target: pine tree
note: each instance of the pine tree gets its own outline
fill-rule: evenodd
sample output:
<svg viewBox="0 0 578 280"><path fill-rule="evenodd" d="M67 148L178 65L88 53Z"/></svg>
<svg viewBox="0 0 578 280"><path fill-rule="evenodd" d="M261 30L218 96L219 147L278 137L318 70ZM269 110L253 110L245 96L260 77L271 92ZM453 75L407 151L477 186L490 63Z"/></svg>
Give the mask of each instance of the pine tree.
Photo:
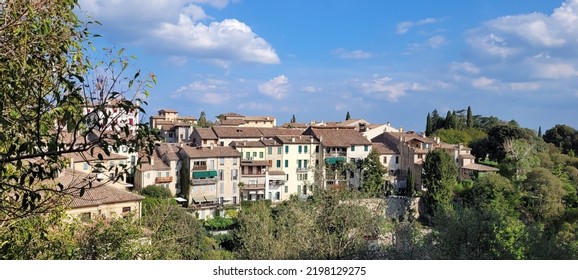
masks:
<svg viewBox="0 0 578 280"><path fill-rule="evenodd" d="M433 131L431 118L430 113L428 113L426 121L426 125L425 134L429 137L432 133Z"/></svg>
<svg viewBox="0 0 578 280"><path fill-rule="evenodd" d="M346 115L346 116L345 120L348 121L346 120L350 120L351 116L350 117L350 112L348 111Z"/></svg>
<svg viewBox="0 0 578 280"><path fill-rule="evenodd" d="M291 119L290 122L291 123L296 123L296 118L294 114L293 114Z"/></svg>
<svg viewBox="0 0 578 280"><path fill-rule="evenodd" d="M473 118L472 111L470 106L468 106L467 111L467 117L466 122L467 128L472 128L473 126Z"/></svg>

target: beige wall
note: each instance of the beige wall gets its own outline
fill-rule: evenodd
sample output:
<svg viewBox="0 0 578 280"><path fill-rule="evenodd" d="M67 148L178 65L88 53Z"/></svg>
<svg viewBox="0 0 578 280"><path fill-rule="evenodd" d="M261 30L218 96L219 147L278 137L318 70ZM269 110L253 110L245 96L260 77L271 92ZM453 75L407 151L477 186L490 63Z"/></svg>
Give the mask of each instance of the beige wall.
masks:
<svg viewBox="0 0 578 280"><path fill-rule="evenodd" d="M123 207L130 207L130 211L134 213L136 217L141 217L141 201L129 201L131 202L126 202L111 204L105 204L97 206L71 209L66 211L68 215L75 216L80 218L83 213L90 213L92 219L101 215L106 218L119 217L123 216Z"/></svg>

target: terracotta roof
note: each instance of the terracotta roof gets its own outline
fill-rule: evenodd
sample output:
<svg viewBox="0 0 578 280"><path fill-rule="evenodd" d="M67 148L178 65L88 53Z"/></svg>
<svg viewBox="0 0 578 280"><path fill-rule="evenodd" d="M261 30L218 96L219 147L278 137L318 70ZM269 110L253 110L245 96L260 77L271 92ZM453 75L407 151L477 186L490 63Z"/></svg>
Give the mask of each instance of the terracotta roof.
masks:
<svg viewBox="0 0 578 280"><path fill-rule="evenodd" d="M273 139L263 139L259 141L262 142L265 146L269 147L270 146L280 146L282 145L275 140Z"/></svg>
<svg viewBox="0 0 578 280"><path fill-rule="evenodd" d="M384 133L383 133L370 140L374 143L380 143L384 145L385 147L393 152L393 154L400 154L400 152L398 148L398 142L393 141L393 139L389 137Z"/></svg>
<svg viewBox="0 0 578 280"><path fill-rule="evenodd" d="M469 159L475 159L475 156L471 154L460 154L459 156L460 158Z"/></svg>
<svg viewBox="0 0 578 280"><path fill-rule="evenodd" d="M400 154L395 152L396 149L394 150L384 143L372 143L372 149L378 151L376 152L381 155L385 155Z"/></svg>
<svg viewBox="0 0 578 280"><path fill-rule="evenodd" d="M118 160L127 159L127 156L125 156L118 154L114 153L110 153L110 155L107 155L102 148L98 147L94 147L92 154L88 151L80 153L72 153L64 154L65 157L70 158L74 160L74 162L84 162L100 160L97 155L101 154L102 155L103 161L112 160Z"/></svg>
<svg viewBox="0 0 578 280"><path fill-rule="evenodd" d="M372 143L355 130L351 128L346 129L338 128L329 129L327 128L311 128L313 135L326 147L348 147L354 145L371 145Z"/></svg>
<svg viewBox="0 0 578 280"><path fill-rule="evenodd" d="M305 123L284 123L282 126L282 127L287 128L300 128L304 129L308 127L309 126Z"/></svg>
<svg viewBox="0 0 578 280"><path fill-rule="evenodd" d="M362 119L350 119L339 123L339 125L350 126L357 122L364 123L364 124L368 124L368 122Z"/></svg>
<svg viewBox="0 0 578 280"><path fill-rule="evenodd" d="M259 121L274 121L275 119L275 117L271 116L245 116L244 120Z"/></svg>
<svg viewBox="0 0 578 280"><path fill-rule="evenodd" d="M223 115L223 116L228 117L244 117L243 115L233 112L229 112L224 114Z"/></svg>
<svg viewBox="0 0 578 280"><path fill-rule="evenodd" d="M262 134L259 128L251 127L235 127L217 126L212 127L213 131L218 138L261 138Z"/></svg>
<svg viewBox="0 0 578 280"><path fill-rule="evenodd" d="M280 143L285 144L308 144L313 143L318 144L319 142L315 137L308 135L300 135L296 136L277 136L276 139L278 139Z"/></svg>
<svg viewBox="0 0 578 280"><path fill-rule="evenodd" d="M403 140L406 143L412 140L416 140L425 143L429 143L431 144L435 142L433 140L426 137L422 137L422 136L414 132L385 132L397 138L398 140L401 136Z"/></svg>
<svg viewBox="0 0 578 280"><path fill-rule="evenodd" d="M182 151L185 153L188 158L206 158L229 157L239 157L241 156L240 152L229 146L225 147L221 146L211 147L192 147L187 145L182 147Z"/></svg>
<svg viewBox="0 0 578 280"><path fill-rule="evenodd" d="M265 145L263 142L259 141L234 141L230 143L230 146L235 147L265 147Z"/></svg>
<svg viewBox="0 0 578 280"><path fill-rule="evenodd" d="M232 125L236 126L240 125L245 124L245 121L242 119L226 119L219 121L219 123L217 124L224 126Z"/></svg>
<svg viewBox="0 0 578 280"><path fill-rule="evenodd" d="M272 137L284 135L300 135L303 133L303 129L295 128L294 128L272 127L274 128L259 128L260 131L264 137Z"/></svg>
<svg viewBox="0 0 578 280"><path fill-rule="evenodd" d="M164 171L171 170L170 166L165 163L159 156L156 149L150 157L150 159L145 155L141 155L140 158L140 166L135 167L141 171ZM151 163L152 160L152 165Z"/></svg>
<svg viewBox="0 0 578 280"><path fill-rule="evenodd" d="M166 131L173 130L174 130L174 125L172 124L163 124L165 125L161 125L161 129Z"/></svg>
<svg viewBox="0 0 578 280"><path fill-rule="evenodd" d="M159 157L164 158L170 161L178 161L179 159L178 152L180 149L180 147L172 144L164 143L162 143L155 147L155 151Z"/></svg>
<svg viewBox="0 0 578 280"><path fill-rule="evenodd" d="M70 169L66 169L62 175L53 181L64 184L64 192L72 197L69 205L72 209L97 206L105 204L110 204L133 201L139 201L144 199L144 197L112 186L107 182L100 182L94 179L94 174L86 173ZM84 186L84 193L82 197L80 197L80 191ZM91 187L88 182L93 182Z"/></svg>
<svg viewBox="0 0 578 280"><path fill-rule="evenodd" d="M214 132L212 128L201 128L197 127L193 130L196 131L199 136L204 140L214 140L218 139L217 135Z"/></svg>
<svg viewBox="0 0 578 280"><path fill-rule="evenodd" d="M465 169L477 171L488 172L495 172L499 171L499 169L492 167L484 165L474 163L463 166L462 168Z"/></svg>

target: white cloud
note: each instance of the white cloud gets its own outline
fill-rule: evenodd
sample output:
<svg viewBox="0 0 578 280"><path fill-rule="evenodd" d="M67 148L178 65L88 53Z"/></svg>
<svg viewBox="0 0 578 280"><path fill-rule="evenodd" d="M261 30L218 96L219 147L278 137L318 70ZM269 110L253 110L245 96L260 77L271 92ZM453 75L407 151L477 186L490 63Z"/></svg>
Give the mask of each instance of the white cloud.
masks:
<svg viewBox="0 0 578 280"><path fill-rule="evenodd" d="M540 88L540 84L536 82L518 82L516 83L510 83L510 89L514 91L532 91L537 90Z"/></svg>
<svg viewBox="0 0 578 280"><path fill-rule="evenodd" d="M321 92L322 90L323 89L319 87L309 86L305 86L301 88L301 90L302 92L313 93Z"/></svg>
<svg viewBox="0 0 578 280"><path fill-rule="evenodd" d="M239 110L245 110L264 111L272 111L274 110L272 105L267 103L263 103L252 102L248 103L240 104L238 107Z"/></svg>
<svg viewBox="0 0 578 280"><path fill-rule="evenodd" d="M228 101L231 97L227 92L226 85L228 83L222 80L211 79L207 79L204 81L195 81L187 85L179 87L171 97L171 98L178 99L186 99L191 100L198 103L211 104L222 104Z"/></svg>
<svg viewBox="0 0 578 280"><path fill-rule="evenodd" d="M368 81L358 82L358 86L366 93L381 99L382 98L387 100L391 102L396 102L402 97L406 95L408 91L421 91L425 89L423 86L417 83L404 82L394 83L390 83L393 79L389 77L379 77L378 75L374 75L373 79Z"/></svg>
<svg viewBox="0 0 578 280"><path fill-rule="evenodd" d="M411 21L404 21L397 24L396 32L399 34L404 34L408 32L412 27L417 26L429 24L432 24L441 21L441 19L430 18L426 18L418 21L413 22Z"/></svg>
<svg viewBox="0 0 578 280"><path fill-rule="evenodd" d="M288 88L288 78L284 75L279 75L264 83L258 85L258 90L262 93L276 99L282 99L287 96Z"/></svg>
<svg viewBox="0 0 578 280"><path fill-rule="evenodd" d="M560 79L569 78L573 77L578 76L578 72L574 66L570 64L566 63L546 63L544 64L539 64L534 67L534 74L533 72L534 77L544 79Z"/></svg>
<svg viewBox="0 0 578 280"><path fill-rule="evenodd" d="M268 42L254 33L248 25L236 19L226 19L219 21L203 22L213 20L200 5L209 5L221 9L226 7L230 1L224 0L157 0L144 3L139 0L109 1L103 0L81 0L80 6L90 14L103 23L102 27L119 40L123 40L129 43L136 43L155 50L156 52L163 51L169 52L173 55L192 57L214 63L221 67L228 68L231 62L248 62L270 64L281 63L278 55Z"/></svg>
<svg viewBox="0 0 578 280"><path fill-rule="evenodd" d="M472 81L472 85L477 88L486 89L494 89L496 86L497 81L494 79L489 78L485 77L480 77L473 80Z"/></svg>
<svg viewBox="0 0 578 280"><path fill-rule="evenodd" d="M463 73L472 74L476 74L480 73L480 69L475 65L473 63L469 62L465 61L467 62L452 62L449 67L451 72L456 73L456 72Z"/></svg>
<svg viewBox="0 0 578 280"><path fill-rule="evenodd" d="M444 36L440 35L436 35L436 36L431 37L426 41L426 45L434 49L436 49L445 44L446 43L446 39Z"/></svg>
<svg viewBox="0 0 578 280"><path fill-rule="evenodd" d="M373 55L371 53L360 50L358 50L348 51L341 48L334 50L331 53L341 58L348 59L364 59L369 58Z"/></svg>

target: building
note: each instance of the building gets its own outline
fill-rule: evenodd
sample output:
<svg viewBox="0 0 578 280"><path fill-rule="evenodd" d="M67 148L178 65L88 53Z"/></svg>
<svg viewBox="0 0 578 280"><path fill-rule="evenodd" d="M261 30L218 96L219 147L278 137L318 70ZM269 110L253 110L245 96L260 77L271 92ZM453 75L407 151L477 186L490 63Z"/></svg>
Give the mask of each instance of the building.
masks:
<svg viewBox="0 0 578 280"><path fill-rule="evenodd" d="M160 109L157 115L150 117L150 124L151 128L159 129L159 135L168 143L172 143L191 142L191 134L197 121L194 117L188 116L179 116L177 110L167 109Z"/></svg>
<svg viewBox="0 0 578 280"><path fill-rule="evenodd" d="M281 157L276 158L274 164L271 160L271 165L279 168L285 175L285 184L281 193L281 200L289 199L291 195L295 195L303 197L312 194L315 183L316 162L318 162L319 150L320 143L314 136L308 135L293 135L291 136L276 136L277 142L281 144L280 149L281 153Z"/></svg>
<svg viewBox="0 0 578 280"><path fill-rule="evenodd" d="M397 184L398 178L397 178L400 173L400 159L401 155L399 151L396 146L391 146L386 143L382 142L376 142L372 144L372 149L376 151L379 155L379 159L381 163L384 167L386 172L384 179L395 186Z"/></svg>
<svg viewBox="0 0 578 280"><path fill-rule="evenodd" d="M120 104L127 100L121 99L113 99L104 104L93 102L86 103L83 109L83 114L87 116L91 123L97 127L94 127L100 131L110 131L121 132L123 127L128 126L130 134L134 134L138 128L139 120L139 114L138 110L134 110L128 111L124 110Z"/></svg>
<svg viewBox="0 0 578 280"><path fill-rule="evenodd" d="M480 164L475 163L475 156L471 152L471 148L469 148L460 143L461 144L449 144L441 142L439 137L434 137L434 145L435 149L442 149L451 156L459 170L459 176L460 180L463 180L475 178L481 173L492 172L496 172L500 169Z"/></svg>
<svg viewBox="0 0 578 280"><path fill-rule="evenodd" d="M352 127L340 126L310 126L303 134L314 136L320 144L318 158L319 168L323 175L323 182L318 183L324 187L336 187L340 188L345 187L356 189L362 185L360 169L355 167L350 170L343 169L345 163L350 163L356 166L359 162L367 157L372 147L372 143Z"/></svg>
<svg viewBox="0 0 578 280"><path fill-rule="evenodd" d="M141 155L140 162L140 166L136 166L134 185L136 190L141 190L146 187L153 185L162 186L169 189L172 195L177 195L181 193L181 184L180 175L182 164L179 154L181 147L174 144L162 143L156 145L152 155L149 156Z"/></svg>
<svg viewBox="0 0 578 280"><path fill-rule="evenodd" d="M222 114L217 121L217 125L222 126L248 127L276 127L276 118L271 116L244 116L237 113L231 113Z"/></svg>
<svg viewBox="0 0 578 280"><path fill-rule="evenodd" d="M181 178L181 194L187 201L187 205L195 210L201 219L209 218L215 216L216 210L227 204L238 204L240 194L239 190L241 154L232 147L223 147L219 146L213 147L195 147L187 145L183 145L179 152L180 158L182 159Z"/></svg>
<svg viewBox="0 0 578 280"><path fill-rule="evenodd" d="M304 129L293 128L271 127L253 127L231 126L214 126L209 128L195 128L191 136L193 145L197 146L208 147L217 145L220 146L229 146L232 142L253 141L258 141L262 139L272 139L280 135L301 135Z"/></svg>

